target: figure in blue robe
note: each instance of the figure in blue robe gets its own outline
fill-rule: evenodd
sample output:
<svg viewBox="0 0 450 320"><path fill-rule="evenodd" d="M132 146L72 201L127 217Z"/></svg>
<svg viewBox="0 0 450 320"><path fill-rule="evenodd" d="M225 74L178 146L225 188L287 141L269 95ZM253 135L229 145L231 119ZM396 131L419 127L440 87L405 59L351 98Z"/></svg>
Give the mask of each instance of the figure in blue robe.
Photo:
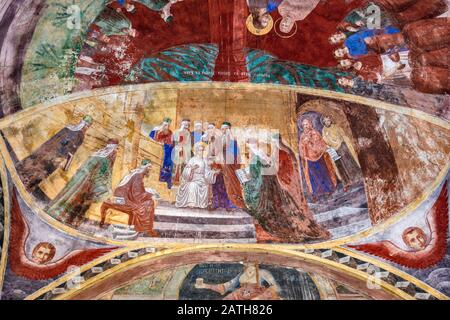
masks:
<svg viewBox="0 0 450 320"><path fill-rule="evenodd" d="M160 126L156 127L150 132L149 137L153 140L163 145L163 162L161 166L159 181L167 183L168 189L171 189L173 184L172 179L173 170L172 151L174 147L173 140L173 134L169 127L172 119L166 118Z"/></svg>
<svg viewBox="0 0 450 320"><path fill-rule="evenodd" d="M352 57L362 55L368 54L368 50L367 45L363 39L372 37L376 35L385 34L393 34L398 33L401 31L393 26L388 26L382 29L365 29L355 33L347 38L344 43L348 49L349 53Z"/></svg>

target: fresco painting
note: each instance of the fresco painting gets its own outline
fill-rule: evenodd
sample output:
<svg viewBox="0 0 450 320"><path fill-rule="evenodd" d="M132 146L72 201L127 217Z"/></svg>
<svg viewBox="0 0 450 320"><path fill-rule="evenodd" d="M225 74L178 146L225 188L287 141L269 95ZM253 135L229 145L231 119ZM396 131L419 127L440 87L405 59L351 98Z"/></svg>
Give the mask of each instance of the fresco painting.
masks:
<svg viewBox="0 0 450 320"><path fill-rule="evenodd" d="M390 299L446 300L450 298L448 249L449 91L449 3L444 0L301 1L289 0L157 0L93 1L64 0L6 1L0 12L0 170L1 174L0 239L0 298L6 300L41 299L148 300L357 300Z"/></svg>

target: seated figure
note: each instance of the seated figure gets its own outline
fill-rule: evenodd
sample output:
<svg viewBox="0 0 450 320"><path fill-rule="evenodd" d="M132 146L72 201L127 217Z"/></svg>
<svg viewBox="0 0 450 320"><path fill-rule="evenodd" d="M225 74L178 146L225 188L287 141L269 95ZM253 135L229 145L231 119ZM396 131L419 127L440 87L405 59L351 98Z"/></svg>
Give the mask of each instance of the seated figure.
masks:
<svg viewBox="0 0 450 320"><path fill-rule="evenodd" d="M180 187L176 196L176 207L208 208L211 193L210 190L210 186L216 182L216 176L218 171L210 169L203 156L205 145L202 141L194 145L194 157L191 158L183 171L181 181Z"/></svg>
<svg viewBox="0 0 450 320"><path fill-rule="evenodd" d="M151 193L146 190L144 186L144 178L148 176L151 165L150 160L143 160L141 166L131 172L123 178L114 192L114 198L111 200L105 201L101 207L102 217L101 225L104 224L108 208L124 212L129 215L129 224L134 226L136 232L144 232L152 236L157 236L157 232L153 231L154 213L155 205Z"/></svg>

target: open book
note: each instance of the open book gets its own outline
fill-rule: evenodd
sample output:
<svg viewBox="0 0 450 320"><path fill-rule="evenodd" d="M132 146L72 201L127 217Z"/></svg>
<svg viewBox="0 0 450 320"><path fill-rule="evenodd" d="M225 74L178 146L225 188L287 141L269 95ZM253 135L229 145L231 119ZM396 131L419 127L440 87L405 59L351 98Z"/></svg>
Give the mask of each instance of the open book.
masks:
<svg viewBox="0 0 450 320"><path fill-rule="evenodd" d="M328 154L329 154L333 161L336 161L340 159L341 157L337 154L336 150L332 148L329 148L326 150Z"/></svg>
<svg viewBox="0 0 450 320"><path fill-rule="evenodd" d="M236 170L235 173L237 177L242 185L251 180L249 177L250 176L249 167L244 167L246 168Z"/></svg>

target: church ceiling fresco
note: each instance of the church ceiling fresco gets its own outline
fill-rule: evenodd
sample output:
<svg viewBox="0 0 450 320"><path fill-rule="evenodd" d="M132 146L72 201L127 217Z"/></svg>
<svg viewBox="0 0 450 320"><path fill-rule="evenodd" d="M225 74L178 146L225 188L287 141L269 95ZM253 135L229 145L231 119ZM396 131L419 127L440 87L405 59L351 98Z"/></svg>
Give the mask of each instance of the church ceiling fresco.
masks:
<svg viewBox="0 0 450 320"><path fill-rule="evenodd" d="M450 296L449 223L448 217L450 46L448 0L115 0L6 0L0 7L0 253L0 298L6 300L55 300L77 299L112 300L448 300Z"/></svg>

